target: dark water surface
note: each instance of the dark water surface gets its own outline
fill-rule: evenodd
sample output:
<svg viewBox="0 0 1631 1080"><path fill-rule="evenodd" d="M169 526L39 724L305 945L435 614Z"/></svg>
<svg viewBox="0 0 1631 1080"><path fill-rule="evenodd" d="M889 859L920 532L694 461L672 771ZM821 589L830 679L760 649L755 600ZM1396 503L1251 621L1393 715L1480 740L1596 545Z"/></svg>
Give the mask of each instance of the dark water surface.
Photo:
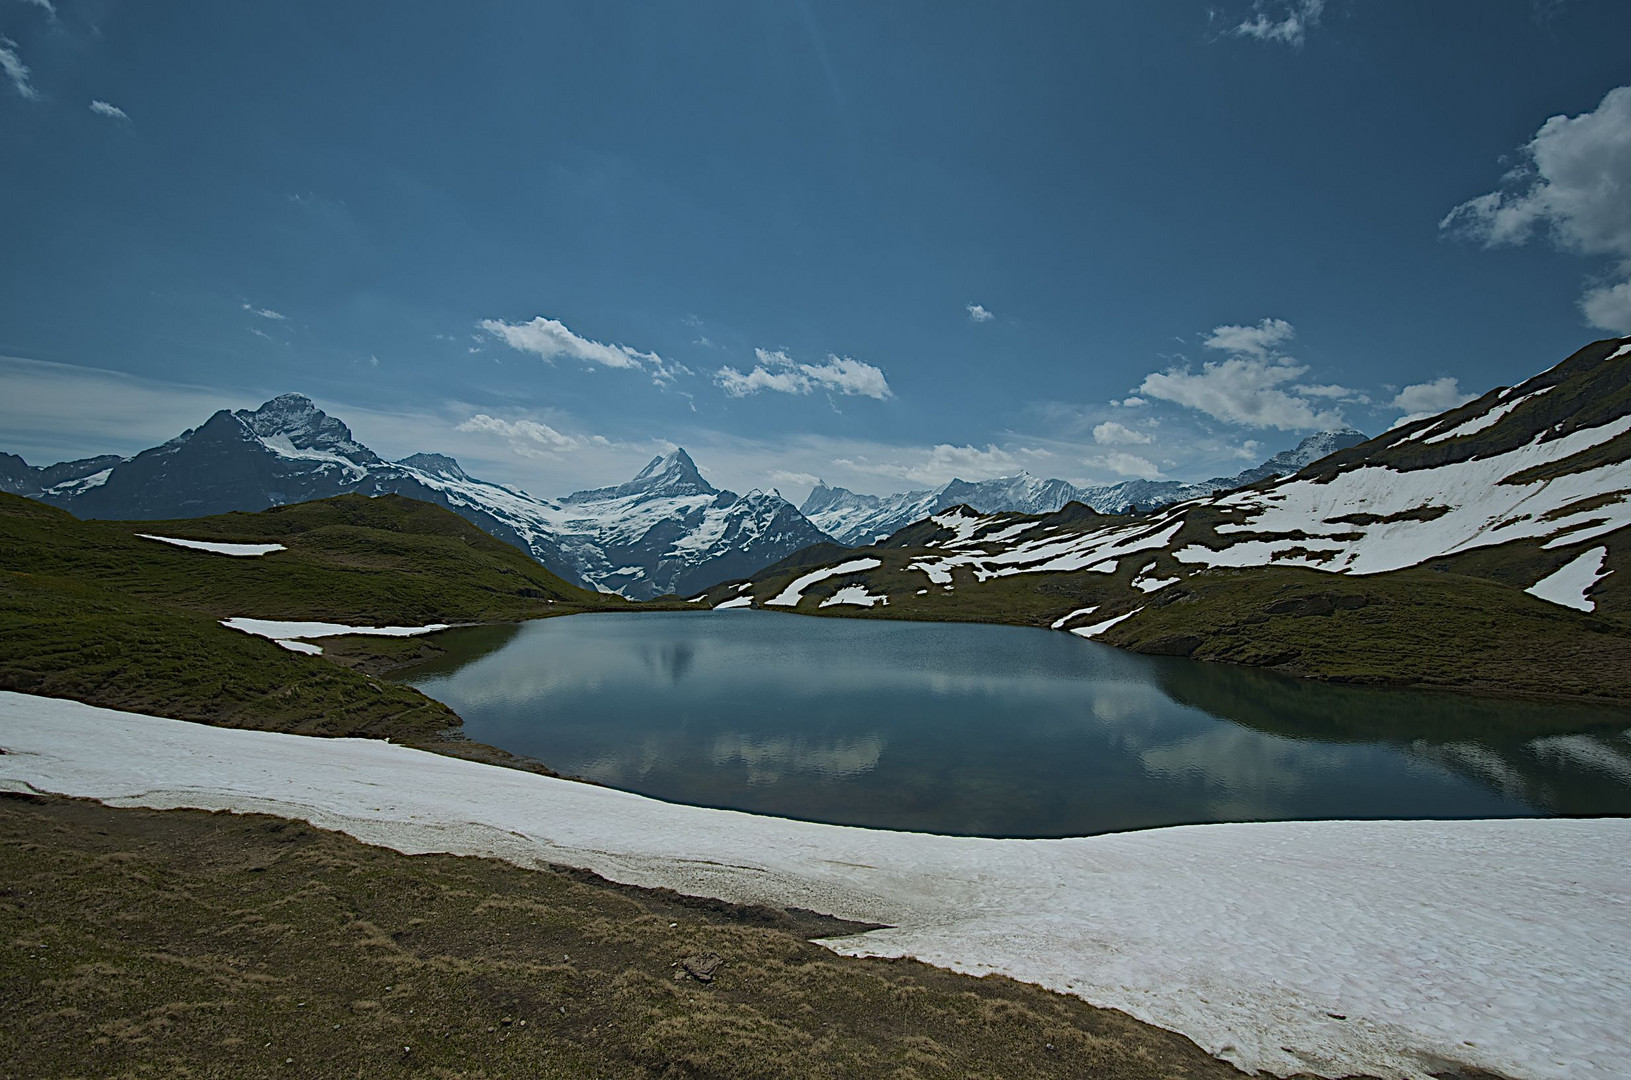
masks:
<svg viewBox="0 0 1631 1080"><path fill-rule="evenodd" d="M468 737L541 760L559 771L667 800L827 822L955 834L1052 838L1185 823L1287 819L1426 818L1631 813L1631 712L1323 685L1235 667L1129 654L1062 633L998 626L838 619L739 611L585 615L449 632L439 639L449 656L401 676L463 715Z"/></svg>

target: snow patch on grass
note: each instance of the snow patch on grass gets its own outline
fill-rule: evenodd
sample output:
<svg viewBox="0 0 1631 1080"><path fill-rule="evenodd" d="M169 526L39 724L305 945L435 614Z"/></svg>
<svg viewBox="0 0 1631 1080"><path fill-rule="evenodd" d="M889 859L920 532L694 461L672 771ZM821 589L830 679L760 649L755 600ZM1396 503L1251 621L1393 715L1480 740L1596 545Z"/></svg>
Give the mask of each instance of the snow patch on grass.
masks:
<svg viewBox="0 0 1631 1080"><path fill-rule="evenodd" d="M1586 592L1605 576L1603 565L1608 553L1604 546L1588 550L1525 590L1529 594L1550 602L1588 612L1595 610L1595 602L1588 598Z"/></svg>
<svg viewBox="0 0 1631 1080"><path fill-rule="evenodd" d="M870 595L864 585L851 585L839 589L830 597L821 601L818 606L823 608L838 605L849 605L869 607L880 604L887 605L888 601L887 595Z"/></svg>
<svg viewBox="0 0 1631 1080"><path fill-rule="evenodd" d="M804 590L817 583L835 576L875 569L882 565L882 561L871 557L848 561L829 567L816 570L796 578L779 594L766 602L766 606L796 606L802 598Z"/></svg>
<svg viewBox="0 0 1631 1080"><path fill-rule="evenodd" d="M358 635L400 637L412 636L448 629L451 624L431 624L416 627L394 626L355 626L337 623L263 620L245 617L235 617L220 621L223 626L283 643L287 640L346 635Z"/></svg>
<svg viewBox="0 0 1631 1080"><path fill-rule="evenodd" d="M261 556L272 552L286 550L286 545L274 543L257 544L204 541L175 538L146 534L135 534L140 538L148 539L176 546L230 556L245 557Z"/></svg>

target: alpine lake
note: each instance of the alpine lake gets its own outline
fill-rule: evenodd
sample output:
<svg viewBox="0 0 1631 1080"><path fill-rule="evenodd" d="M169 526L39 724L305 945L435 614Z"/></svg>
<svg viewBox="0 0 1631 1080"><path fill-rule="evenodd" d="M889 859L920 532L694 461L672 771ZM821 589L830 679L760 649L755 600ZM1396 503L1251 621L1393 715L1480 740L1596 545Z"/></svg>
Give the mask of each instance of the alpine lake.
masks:
<svg viewBox="0 0 1631 1080"><path fill-rule="evenodd" d="M1297 819L1464 818L1631 813L1631 710L1329 685L1239 667L1131 654L1060 632L979 624L923 623L734 610L584 615L446 631L435 639L446 655L395 675L462 714L466 736L542 762L560 773L669 801L845 825L989 837L1066 837L1180 824Z"/></svg>

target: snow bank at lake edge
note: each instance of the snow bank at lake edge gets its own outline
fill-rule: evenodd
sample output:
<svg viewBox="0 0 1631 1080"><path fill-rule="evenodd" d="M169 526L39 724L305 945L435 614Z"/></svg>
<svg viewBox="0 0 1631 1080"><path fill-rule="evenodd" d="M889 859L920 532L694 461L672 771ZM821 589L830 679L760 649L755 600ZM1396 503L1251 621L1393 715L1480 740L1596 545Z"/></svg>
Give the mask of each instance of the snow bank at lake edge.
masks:
<svg viewBox="0 0 1631 1080"><path fill-rule="evenodd" d="M1631 997L1631 821L1341 822L1198 826L1058 841L985 840L845 828L684 806L364 740L338 740L216 728L0 692L0 778L115 804L259 811L298 817L403 851L494 855L525 865L553 862L586 867L614 880L750 902L806 907L894 928L827 943L841 952L917 957L973 973L1004 972L1168 1027L1248 1070L1419 1077L1451 1060L1528 1078L1615 1077L1631 1053L1622 1004Z"/></svg>

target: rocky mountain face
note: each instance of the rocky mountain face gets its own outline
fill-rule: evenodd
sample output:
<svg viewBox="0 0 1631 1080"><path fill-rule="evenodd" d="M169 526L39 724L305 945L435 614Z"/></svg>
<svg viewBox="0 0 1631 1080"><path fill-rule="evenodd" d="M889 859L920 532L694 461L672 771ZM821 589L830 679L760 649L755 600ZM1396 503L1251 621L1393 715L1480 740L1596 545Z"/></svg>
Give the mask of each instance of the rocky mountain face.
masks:
<svg viewBox="0 0 1631 1080"><path fill-rule="evenodd" d="M744 496L714 488L703 479L689 455L681 448L653 460L632 480L616 487L579 491L559 500L551 521L583 570L586 580L635 600L676 592L685 593L775 562L794 551L829 539L776 492L751 491Z"/></svg>
<svg viewBox="0 0 1631 1080"><path fill-rule="evenodd" d="M1026 473L975 483L955 479L937 489L882 496L863 495L818 483L799 509L817 527L844 544L873 543L906 526L954 505L965 505L984 513L1051 514L1074 500L1105 514L1123 513L1134 506L1146 510L1290 474L1331 453L1366 441L1362 432L1349 428L1316 433L1302 440L1296 447L1277 454L1258 466L1229 477L1219 477L1197 483L1137 480L1096 487L1076 487L1063 480L1035 478Z"/></svg>
<svg viewBox="0 0 1631 1080"><path fill-rule="evenodd" d="M1519 386L1492 390L1473 402L1313 460L1302 461L1341 439L1302 448L1280 464L1303 467L1293 474L1128 517L1106 517L1075 507L1049 515L988 513L967 505L945 509L878 545L802 560L798 556L746 583L710 589L708 602L912 618L982 618L1042 625L1146 651L1259 664L1325 677L1449 686L1482 663L1484 685L1557 694L1547 671L1571 671L1570 696L1590 697L1602 686L1631 687L1631 337L1596 342ZM1523 668L1526 683L1504 682L1506 668Z"/></svg>
<svg viewBox="0 0 1631 1080"><path fill-rule="evenodd" d="M124 460L115 455L106 455L40 467L31 466L20 456L0 452L0 490L8 493L35 496L48 491L67 494L74 490L96 486L106 479L112 467Z"/></svg>
<svg viewBox="0 0 1631 1080"><path fill-rule="evenodd" d="M37 468L12 455L0 455L0 489L62 507L82 518L157 520L250 511L349 493L402 495L443 506L527 553L570 582L641 599L702 588L724 578L743 575L827 538L775 492L740 495L709 486L683 449L655 459L630 482L616 487L575 493L559 501L538 498L519 489L470 477L453 458L428 452L388 462L355 439L347 426L300 394L273 398L255 410L219 411L199 427L128 459L109 456Z"/></svg>

